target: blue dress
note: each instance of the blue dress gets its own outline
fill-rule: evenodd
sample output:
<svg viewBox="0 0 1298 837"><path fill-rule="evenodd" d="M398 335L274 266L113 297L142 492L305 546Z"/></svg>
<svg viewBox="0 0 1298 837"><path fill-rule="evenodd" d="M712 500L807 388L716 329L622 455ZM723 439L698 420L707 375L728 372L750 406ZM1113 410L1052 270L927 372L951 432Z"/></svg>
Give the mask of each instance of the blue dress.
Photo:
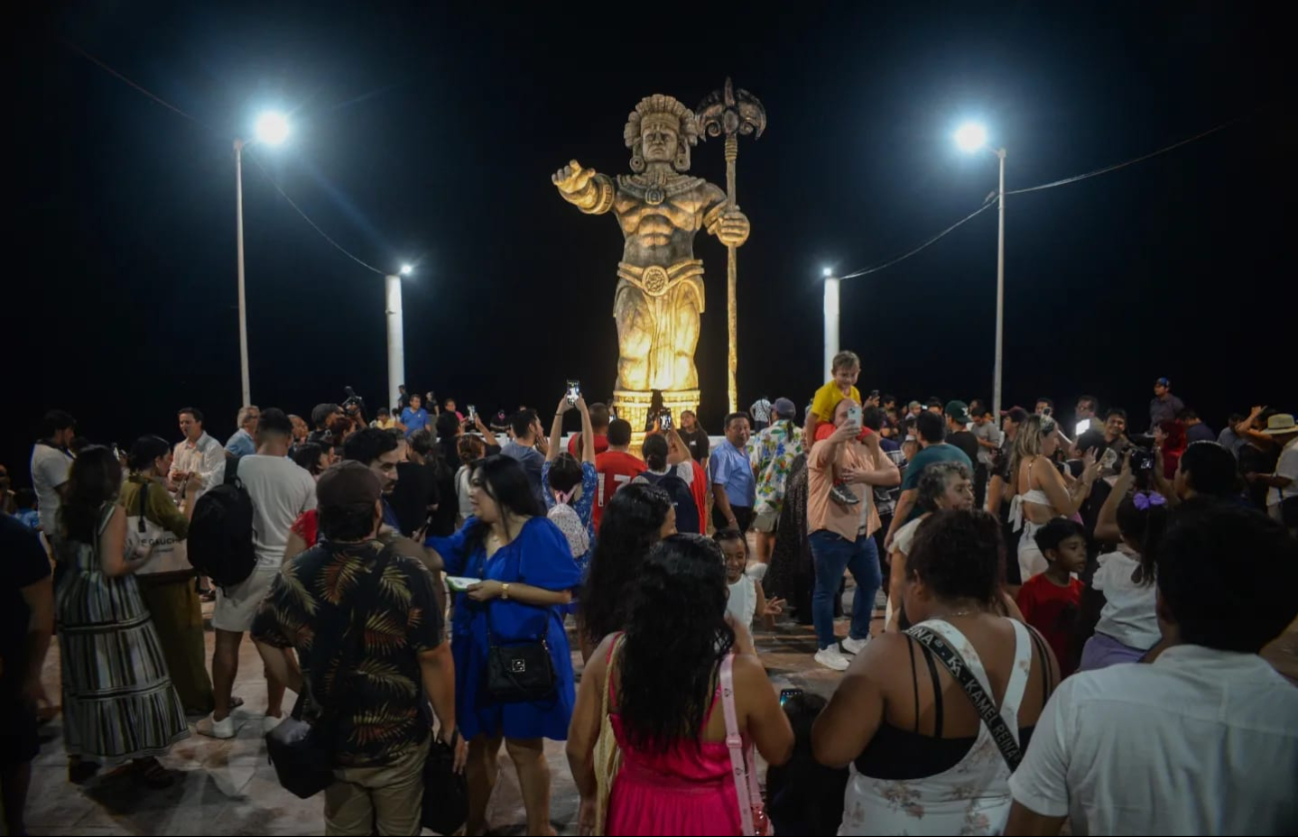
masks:
<svg viewBox="0 0 1298 837"><path fill-rule="evenodd" d="M559 606L541 607L497 599L487 603L476 602L461 592L455 597L452 627L452 650L456 672L457 718L462 735L469 740L480 734L518 739L542 738L566 740L575 698L574 677L568 640ZM460 531L448 538L428 537L425 544L439 553L449 574L523 584L554 591L570 590L581 584L581 574L562 532L546 518L533 518L526 522L517 537L487 560L484 542L471 546L470 533L481 524L471 516ZM501 704L489 702L483 689L489 646L487 608L491 608L491 628L500 642L535 641L545 636L556 676L556 696L544 701Z"/></svg>

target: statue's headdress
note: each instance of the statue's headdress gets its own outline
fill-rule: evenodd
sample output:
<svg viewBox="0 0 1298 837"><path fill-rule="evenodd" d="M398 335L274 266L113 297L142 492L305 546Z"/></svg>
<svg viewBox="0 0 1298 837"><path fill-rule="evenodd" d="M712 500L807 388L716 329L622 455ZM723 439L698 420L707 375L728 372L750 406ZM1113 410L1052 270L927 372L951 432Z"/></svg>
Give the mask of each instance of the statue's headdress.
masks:
<svg viewBox="0 0 1298 837"><path fill-rule="evenodd" d="M661 94L655 94L641 100L630 114L624 132L625 145L632 150L631 169L637 173L645 171L646 163L643 157L642 130L645 123L663 121L675 130L678 136L678 147L673 166L679 172L687 171L690 166L690 147L697 144L699 135L698 125L694 113L673 97Z"/></svg>

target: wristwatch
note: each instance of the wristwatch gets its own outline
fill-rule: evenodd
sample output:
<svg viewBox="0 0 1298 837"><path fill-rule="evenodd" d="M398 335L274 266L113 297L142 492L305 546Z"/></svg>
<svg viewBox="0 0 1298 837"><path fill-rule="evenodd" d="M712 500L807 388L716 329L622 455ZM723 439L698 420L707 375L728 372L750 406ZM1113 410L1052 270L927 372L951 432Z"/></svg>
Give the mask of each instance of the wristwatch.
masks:
<svg viewBox="0 0 1298 837"><path fill-rule="evenodd" d="M509 601L509 593L510 583L502 583L502 589L501 596L502 600Z"/></svg>

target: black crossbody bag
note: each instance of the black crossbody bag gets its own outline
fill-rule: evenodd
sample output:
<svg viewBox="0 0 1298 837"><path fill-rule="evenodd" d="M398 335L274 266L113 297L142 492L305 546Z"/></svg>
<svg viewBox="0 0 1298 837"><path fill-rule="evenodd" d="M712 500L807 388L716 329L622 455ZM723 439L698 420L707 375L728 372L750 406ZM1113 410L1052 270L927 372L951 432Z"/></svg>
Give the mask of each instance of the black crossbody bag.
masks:
<svg viewBox="0 0 1298 837"><path fill-rule="evenodd" d="M290 716L265 735L269 759L274 766L281 786L298 797L306 799L324 790L336 781L334 770L334 745L339 717L356 704L358 692L354 685L356 679L354 674L336 689L340 691L313 723L302 720L307 688L298 697ZM353 606L352 631L353 640L345 650L340 670L354 672L362 657L363 637L369 605L375 598L383 571L395 549L389 545L377 557L364 589L359 591Z"/></svg>
<svg viewBox="0 0 1298 837"><path fill-rule="evenodd" d="M961 655L939 634L921 625L910 628L905 632L919 642L933 654L962 688L971 700L982 721L987 727L1012 773L1017 769L1022 759L1022 754L1016 738L1000 715L992 696L987 693Z"/></svg>
<svg viewBox="0 0 1298 837"><path fill-rule="evenodd" d="M491 616L493 601L483 604L486 611L489 647L485 677L485 693L490 703L509 703L532 702L552 699L556 692L556 677L546 637L549 615L546 608L546 619L539 637L532 641L502 643L494 630ZM485 578L485 554L479 568L479 578Z"/></svg>

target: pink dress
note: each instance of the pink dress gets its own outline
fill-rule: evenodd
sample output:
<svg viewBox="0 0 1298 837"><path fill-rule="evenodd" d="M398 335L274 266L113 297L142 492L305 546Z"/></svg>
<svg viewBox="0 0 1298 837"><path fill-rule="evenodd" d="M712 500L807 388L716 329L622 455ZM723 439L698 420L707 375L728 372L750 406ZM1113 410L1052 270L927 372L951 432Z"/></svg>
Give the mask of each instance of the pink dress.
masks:
<svg viewBox="0 0 1298 837"><path fill-rule="evenodd" d="M610 794L606 831L607 835L742 835L737 794L726 742L684 742L665 754L640 753L628 746L620 716L610 712L610 719L622 756L621 768L614 781ZM720 698L719 684L703 723L705 729ZM610 680L610 704L614 697L614 687Z"/></svg>

